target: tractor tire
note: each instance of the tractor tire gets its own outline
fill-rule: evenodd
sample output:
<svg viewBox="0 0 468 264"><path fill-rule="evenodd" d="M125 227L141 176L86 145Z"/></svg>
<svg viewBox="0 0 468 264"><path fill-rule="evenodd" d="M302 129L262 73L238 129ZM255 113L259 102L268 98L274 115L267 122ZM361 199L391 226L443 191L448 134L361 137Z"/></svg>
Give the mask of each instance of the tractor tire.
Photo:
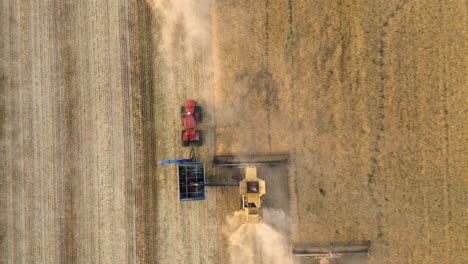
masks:
<svg viewBox="0 0 468 264"><path fill-rule="evenodd" d="M181 136L182 146L186 147L190 145L190 142L186 141L184 141L184 132L186 131L182 130Z"/></svg>
<svg viewBox="0 0 468 264"><path fill-rule="evenodd" d="M185 110L185 106L181 106L181 118L185 117L184 116Z"/></svg>
<svg viewBox="0 0 468 264"><path fill-rule="evenodd" d="M198 118L197 122L201 122L202 118L202 107L200 106L195 106L194 112L197 114L198 114Z"/></svg>
<svg viewBox="0 0 468 264"><path fill-rule="evenodd" d="M196 144L197 146L201 146L203 143L203 139L202 132L201 130L197 130L198 135L199 133L199 138L197 142L196 140Z"/></svg>

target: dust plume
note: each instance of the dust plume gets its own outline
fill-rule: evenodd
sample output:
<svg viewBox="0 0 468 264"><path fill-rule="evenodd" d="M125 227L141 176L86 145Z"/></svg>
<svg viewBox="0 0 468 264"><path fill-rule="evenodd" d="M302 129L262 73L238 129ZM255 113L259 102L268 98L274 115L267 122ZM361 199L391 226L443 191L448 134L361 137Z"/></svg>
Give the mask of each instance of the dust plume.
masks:
<svg viewBox="0 0 468 264"><path fill-rule="evenodd" d="M189 45L203 44L204 40L208 40L211 38L210 15L211 0L201 0L197 1L187 0L147 0L147 2L154 12L163 19L162 24L163 38L166 43L170 43L170 40L177 37L177 34L174 34L174 30L178 30L182 33L186 34L186 38Z"/></svg>
<svg viewBox="0 0 468 264"><path fill-rule="evenodd" d="M289 251L289 246L287 237L285 232L288 228L289 224L289 220L285 213L279 210L264 208L264 215L267 220L257 224L249 224L245 223L245 215L244 211L238 211L227 218L227 223L223 230L228 240L229 246L230 264L236 264L264 263L267 264L291 264L295 263ZM275 227L268 222L268 218L276 224Z"/></svg>
<svg viewBox="0 0 468 264"><path fill-rule="evenodd" d="M213 133L206 133L207 137L214 137L218 132L232 139L232 143L242 146L241 150L258 152L265 151L269 146L253 140L251 132L261 130L263 123L257 120L272 120L272 128L276 130L275 124L280 123L285 127L281 112L275 114L275 118L268 116L266 110L273 106L275 102L269 92L271 87L277 85L270 82L269 74L262 72L258 75L259 82L253 86L246 83L241 79L229 86L233 94L221 94L215 98L213 94L213 81L216 76L223 76L230 73L219 67L214 70L213 61L220 63L212 49L217 47L217 41L213 41L211 10L212 0L193 1L189 0L147 0L159 25L155 34L155 41L159 42L157 68L161 72L160 85L161 93L171 101L182 101L189 98L195 99L203 108L204 121L200 125L200 129L208 131L215 126L221 128ZM245 223L245 216L243 211L236 212L233 216L228 218L223 230L229 241L229 258L231 263L273 263L290 264L294 263L289 252L289 219L283 211L271 209L264 209L264 222L254 225ZM246 128L243 132L232 136L224 128L231 126L231 122L238 123L240 128ZM282 193L275 198L284 196L284 188L287 188L287 178L285 183L278 179L280 184L273 184L270 193L277 189ZM219 147L229 145L213 140L215 152L226 150L230 152L237 149ZM214 111L216 99L227 99L228 103L216 102L218 112ZM266 198L266 204L279 205L274 200ZM274 173L264 173L272 177ZM287 196L284 201L287 205ZM257 147L263 144L263 148Z"/></svg>
<svg viewBox="0 0 468 264"><path fill-rule="evenodd" d="M212 86L213 72L212 68L211 5L212 0L201 0L197 1L185 0L147 0L148 5L151 7L155 18L160 26L154 34L156 42L159 42L158 49L158 68L161 72L160 79L163 89L183 100L190 98L194 99L202 105L210 104L212 99Z"/></svg>

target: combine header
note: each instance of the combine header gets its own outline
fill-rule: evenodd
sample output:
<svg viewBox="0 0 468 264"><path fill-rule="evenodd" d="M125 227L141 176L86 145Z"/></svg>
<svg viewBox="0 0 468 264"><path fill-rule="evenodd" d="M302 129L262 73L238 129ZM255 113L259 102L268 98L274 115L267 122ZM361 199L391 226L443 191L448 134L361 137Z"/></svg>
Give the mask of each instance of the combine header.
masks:
<svg viewBox="0 0 468 264"><path fill-rule="evenodd" d="M348 242L323 242L317 243L297 244L293 244L291 250L293 255L297 257L310 257L314 258L319 259L331 260L347 256L368 256L371 243L370 241L352 241Z"/></svg>
<svg viewBox="0 0 468 264"><path fill-rule="evenodd" d="M270 165L280 165L288 163L289 155L288 153L259 154L259 153L255 154L251 153L250 154L230 155L218 155L213 157L213 166L232 167L254 167Z"/></svg>

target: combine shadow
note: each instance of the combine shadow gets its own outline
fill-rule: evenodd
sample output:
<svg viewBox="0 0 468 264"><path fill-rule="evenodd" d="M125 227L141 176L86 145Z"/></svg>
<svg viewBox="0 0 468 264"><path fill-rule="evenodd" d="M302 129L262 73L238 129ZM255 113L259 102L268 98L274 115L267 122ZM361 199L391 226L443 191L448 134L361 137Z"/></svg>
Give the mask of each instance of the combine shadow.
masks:
<svg viewBox="0 0 468 264"><path fill-rule="evenodd" d="M287 165L277 165L273 166L266 166L258 167L258 177L266 181L266 193L263 197L264 216L263 221L282 233L284 235L289 238L290 234L290 220L289 192L288 169Z"/></svg>

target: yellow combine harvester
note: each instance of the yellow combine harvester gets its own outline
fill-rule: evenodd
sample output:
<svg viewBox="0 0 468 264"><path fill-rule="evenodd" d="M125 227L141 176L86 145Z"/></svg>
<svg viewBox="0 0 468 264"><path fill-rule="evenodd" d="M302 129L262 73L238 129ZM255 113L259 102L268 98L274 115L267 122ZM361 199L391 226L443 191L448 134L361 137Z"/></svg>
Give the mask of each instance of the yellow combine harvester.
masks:
<svg viewBox="0 0 468 264"><path fill-rule="evenodd" d="M276 154L259 154L237 155L221 155L213 157L213 166L230 167L239 167L244 168L245 176L239 183L239 189L241 202L241 206L245 212L247 217L247 223L255 224L261 222L263 214L262 203L262 197L266 192L266 184L264 180L257 177L257 167L262 166L272 166L276 165L287 164L288 160L288 154L284 153L278 153Z"/></svg>
<svg viewBox="0 0 468 264"><path fill-rule="evenodd" d="M245 170L245 179L239 182L239 189L241 197L242 206L245 211L247 218L247 223L259 223L263 217L262 202L261 198L266 192L265 181L257 177L257 167L246 167Z"/></svg>

